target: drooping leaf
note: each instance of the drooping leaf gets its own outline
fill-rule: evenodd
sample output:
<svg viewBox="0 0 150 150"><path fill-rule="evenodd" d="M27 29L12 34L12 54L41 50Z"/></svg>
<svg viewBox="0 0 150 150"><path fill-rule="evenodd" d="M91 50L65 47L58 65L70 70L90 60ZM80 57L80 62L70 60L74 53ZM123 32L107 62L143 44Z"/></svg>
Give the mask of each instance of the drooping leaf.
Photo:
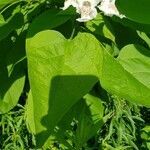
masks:
<svg viewBox="0 0 150 150"><path fill-rule="evenodd" d="M120 13L124 14L126 17L136 22L142 23L145 24L150 24L150 16L149 18L150 11L149 7L150 5L150 1L148 0L116 0L116 5Z"/></svg>
<svg viewBox="0 0 150 150"><path fill-rule="evenodd" d="M23 90L25 79L24 65L25 61L25 52L23 48L22 47L20 47L24 45L24 41L23 43L25 37L21 35L21 36L18 37L16 43L11 43L10 39L6 40L6 39L1 41L0 44L0 85L0 113L5 113L12 109L16 105Z"/></svg>

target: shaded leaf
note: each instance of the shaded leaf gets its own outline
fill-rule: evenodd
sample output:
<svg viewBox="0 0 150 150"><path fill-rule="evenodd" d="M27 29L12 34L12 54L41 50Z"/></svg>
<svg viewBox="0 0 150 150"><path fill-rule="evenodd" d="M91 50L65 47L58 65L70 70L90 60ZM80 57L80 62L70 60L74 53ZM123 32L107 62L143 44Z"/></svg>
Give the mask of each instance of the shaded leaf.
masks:
<svg viewBox="0 0 150 150"><path fill-rule="evenodd" d="M150 24L150 16L149 18L150 11L149 7L150 5L150 1L148 0L137 0L139 1L135 0L117 0L116 3L116 5L120 13L124 14L126 17L136 22L142 23L145 24Z"/></svg>
<svg viewBox="0 0 150 150"><path fill-rule="evenodd" d="M45 12L35 19L31 25L29 29L28 35L28 39L29 38L33 36L37 33L44 30L49 29L55 28L61 25L62 24L63 24L67 21L75 14L75 11L72 7L64 11L61 10L61 11L57 9L51 9Z"/></svg>
<svg viewBox="0 0 150 150"><path fill-rule="evenodd" d="M17 42L12 44L10 40L2 40L0 43L0 80L0 111L1 113L5 113L12 109L16 105L23 90L25 79L24 65L25 61L25 54L23 50L25 50L21 47L23 44L23 40L25 37L21 35L22 36L18 37ZM22 45L19 44L21 43Z"/></svg>
<svg viewBox="0 0 150 150"><path fill-rule="evenodd" d="M20 1L21 0L0 0L0 9L1 9L7 5L12 3Z"/></svg>
<svg viewBox="0 0 150 150"><path fill-rule="evenodd" d="M23 25L24 21L23 14L21 13L15 13L12 17L8 18L10 19L5 22L1 24L0 25L0 40L4 39L5 38L14 30L19 28Z"/></svg>

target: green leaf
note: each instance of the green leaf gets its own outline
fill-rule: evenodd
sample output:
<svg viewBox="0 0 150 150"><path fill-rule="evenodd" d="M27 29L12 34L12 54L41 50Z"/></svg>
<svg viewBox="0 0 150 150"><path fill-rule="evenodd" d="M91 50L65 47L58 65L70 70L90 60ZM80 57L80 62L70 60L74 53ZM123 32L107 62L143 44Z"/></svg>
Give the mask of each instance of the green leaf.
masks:
<svg viewBox="0 0 150 150"><path fill-rule="evenodd" d="M16 43L11 43L10 39L8 40L2 40L0 43L0 86L0 113L5 113L12 109L16 105L23 90L24 85L25 81L24 65L25 61L24 55L25 55L24 50L22 47L24 43L23 44L23 39L26 37L21 35L21 36L18 37Z"/></svg>
<svg viewBox="0 0 150 150"><path fill-rule="evenodd" d="M119 61L124 68L129 72L139 81L150 90L150 51L139 45L135 45L131 44L124 47L121 51L119 55Z"/></svg>
<svg viewBox="0 0 150 150"><path fill-rule="evenodd" d="M103 57L102 71L100 77L100 81L102 85L102 87L111 93L119 96L137 104L146 105L144 106L150 107L150 101L147 100L150 98L150 92L149 88L144 85L133 76L133 74L124 69L124 67L116 60L109 55L108 54L105 50L104 52Z"/></svg>
<svg viewBox="0 0 150 150"><path fill-rule="evenodd" d="M33 97L34 113L35 129L37 134L39 134L38 137L41 143L48 138L50 131L52 131L57 124L62 118L69 109L80 99L91 90L91 89L98 80L95 76L96 74L98 77L99 68L98 64L100 60L100 56L101 51L98 51L97 48L99 45L98 41L96 41L91 37L81 34L75 38L72 42L67 40L59 33L55 31L51 31L47 30L47 31L40 32L34 36L34 38L27 40L27 52L29 72L29 78ZM78 44L82 41L83 45L81 46ZM87 43L90 45L87 48ZM89 38L91 39L89 43Z"/></svg>
<svg viewBox="0 0 150 150"><path fill-rule="evenodd" d="M150 139L150 126L145 126L141 131L141 138L147 141L149 141Z"/></svg>
<svg viewBox="0 0 150 150"><path fill-rule="evenodd" d="M138 34L141 38L142 39L145 41L149 48L150 48L150 39L146 33L137 31Z"/></svg>
<svg viewBox="0 0 150 150"><path fill-rule="evenodd" d="M74 105L70 108L70 109L65 115L59 123L58 126L59 130L55 133L54 132L55 140L69 148L71 148L67 146L69 145L68 141L66 141L65 136L67 135L68 131L68 130L73 133L68 137L71 143L76 143L75 144L75 147L78 149L84 146L89 139L96 135L96 134L103 124L103 114L104 108L99 98L90 94L88 94L84 96L84 98L79 101ZM73 124L74 120L77 122L77 128L73 130L71 124ZM45 146L46 149L46 145L52 140L49 138L44 146ZM73 144L70 144L70 145L71 146ZM71 136L72 134L73 136L73 137Z"/></svg>
<svg viewBox="0 0 150 150"><path fill-rule="evenodd" d="M1 9L7 5L12 3L20 1L21 0L0 0L0 9Z"/></svg>
<svg viewBox="0 0 150 150"><path fill-rule="evenodd" d="M120 23L121 24L130 28L134 30L137 30L149 33L150 31L150 24L144 24L133 21L127 18L123 18L121 19L118 17L112 17L113 20Z"/></svg>
<svg viewBox="0 0 150 150"><path fill-rule="evenodd" d="M92 20L87 22L86 25L87 28L92 32L98 35L104 36L105 37L113 41L114 42L115 42L115 38L111 30L107 27L108 25L107 21L106 23L102 15L100 14L98 14L96 18Z"/></svg>
<svg viewBox="0 0 150 150"><path fill-rule="evenodd" d="M33 112L34 117L33 123L36 127L32 130L35 131L37 135L37 140L38 146L42 146L52 132L54 128L74 104L78 102L81 98L91 90L94 85L99 79L102 86L105 89L109 92L117 95L133 102L147 106L150 106L150 102L148 100L150 96L149 88L145 86L139 81L130 73L124 69L121 65L118 60L114 59L101 45L99 42L93 35L85 33L80 33L72 40L66 40L63 35L58 32L50 30L46 30L38 33L32 38L27 39L26 47L28 63L29 80L30 82L33 99L33 111L31 114L31 116Z"/></svg>
<svg viewBox="0 0 150 150"><path fill-rule="evenodd" d="M0 27L2 23L3 25L5 22L4 18L0 13Z"/></svg>
<svg viewBox="0 0 150 150"><path fill-rule="evenodd" d="M25 106L26 110L25 113L26 119L26 123L28 130L32 133L36 134L34 120L34 112L33 99L31 89L28 94L27 102L26 103L26 108Z"/></svg>
<svg viewBox="0 0 150 150"><path fill-rule="evenodd" d="M36 34L37 33L44 30L55 28L61 25L62 24L63 24L74 16L75 12L75 11L72 7L68 9L63 11L62 9L61 11L57 9L51 9L45 12L35 19L31 25L29 29L28 36L28 38L30 38Z"/></svg>
<svg viewBox="0 0 150 150"><path fill-rule="evenodd" d="M8 18L10 19L5 22L6 23L0 24L0 41L5 38L14 30L19 28L23 25L24 21L23 14L21 13L15 13L12 17Z"/></svg>
<svg viewBox="0 0 150 150"><path fill-rule="evenodd" d="M79 112L77 117L78 118L76 118L79 123L78 124L77 129L75 133L75 141L76 145L81 148L84 144L98 132L103 124L103 120L102 122L103 116L103 111L104 109L102 104L99 98L89 94L88 94L84 96L85 100L85 103L81 110L80 115ZM79 111L77 108L76 112Z"/></svg>
<svg viewBox="0 0 150 150"><path fill-rule="evenodd" d="M149 7L150 5L150 1L148 0L116 0L116 5L120 13L124 14L126 17L136 22L142 23L145 24L150 24L150 16L149 18L150 11Z"/></svg>

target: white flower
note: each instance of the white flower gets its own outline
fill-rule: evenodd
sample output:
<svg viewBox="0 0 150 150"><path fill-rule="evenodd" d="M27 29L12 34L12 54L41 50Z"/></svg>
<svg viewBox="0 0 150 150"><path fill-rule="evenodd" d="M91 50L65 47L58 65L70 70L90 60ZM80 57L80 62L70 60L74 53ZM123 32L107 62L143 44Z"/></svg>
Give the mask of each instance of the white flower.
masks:
<svg viewBox="0 0 150 150"><path fill-rule="evenodd" d="M117 16L121 18L126 17L124 15L120 14L115 5L115 0L102 0L101 4L99 5L101 6L98 6L99 9L104 12L105 15L109 16L113 16L113 15Z"/></svg>
<svg viewBox="0 0 150 150"><path fill-rule="evenodd" d="M71 5L76 8L76 12L80 14L81 16L81 18L78 18L77 21L81 22L85 22L91 20L96 17L97 13L96 7L101 0L68 0L66 1L65 1L63 10L66 9Z"/></svg>
<svg viewBox="0 0 150 150"><path fill-rule="evenodd" d="M70 6L72 6L76 8L76 12L80 14L82 16L76 20L80 22L85 22L91 20L96 17L97 13L96 7L97 7L102 11L103 11L105 15L109 16L113 16L113 15L117 16L121 18L125 17L124 15L120 14L115 5L115 0L66 0L64 4L63 10L67 9ZM100 3L100 4L98 7L97 5Z"/></svg>
<svg viewBox="0 0 150 150"><path fill-rule="evenodd" d="M69 6L73 6L73 7L77 8L77 4L78 6L77 1L78 0L66 0L64 4L64 7L62 9L64 10L68 8Z"/></svg>
<svg viewBox="0 0 150 150"><path fill-rule="evenodd" d="M91 20L96 17L97 13L97 11L95 7L96 7L99 1L91 0L79 0L78 2L78 6L77 11L80 15L81 13L81 18L78 18L77 21L81 22L85 22Z"/></svg>

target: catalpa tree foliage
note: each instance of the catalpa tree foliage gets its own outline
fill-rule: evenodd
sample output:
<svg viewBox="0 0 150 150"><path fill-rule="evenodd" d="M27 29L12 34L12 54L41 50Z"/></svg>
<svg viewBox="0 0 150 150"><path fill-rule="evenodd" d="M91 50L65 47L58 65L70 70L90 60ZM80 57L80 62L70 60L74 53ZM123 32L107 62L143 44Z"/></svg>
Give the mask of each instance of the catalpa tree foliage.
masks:
<svg viewBox="0 0 150 150"><path fill-rule="evenodd" d="M6 114L14 110L18 104L24 106L24 119L27 127L27 131L35 137L35 148L47 149L78 150L83 149L87 150L92 149L104 149L108 150L119 149L150 149L149 138L149 128L150 122L146 122L142 117L141 111L149 110L150 106L150 8L150 0L49 0L0 0L0 111L1 115ZM28 146L22 146L22 149L33 148ZM4 144L7 140L2 144L0 148L4 149ZM91 144L93 140L95 144Z"/></svg>

